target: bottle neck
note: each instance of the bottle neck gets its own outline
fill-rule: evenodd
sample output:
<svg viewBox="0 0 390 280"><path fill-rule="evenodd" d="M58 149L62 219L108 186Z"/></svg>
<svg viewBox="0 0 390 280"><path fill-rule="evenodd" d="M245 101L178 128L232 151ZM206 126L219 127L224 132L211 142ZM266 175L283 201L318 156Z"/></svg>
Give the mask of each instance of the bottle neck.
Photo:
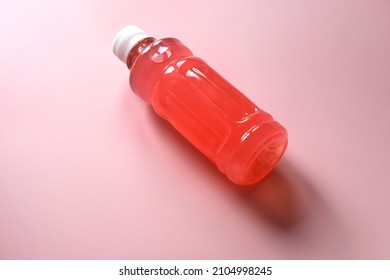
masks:
<svg viewBox="0 0 390 280"><path fill-rule="evenodd" d="M128 55L126 64L129 70L131 71L133 65L136 60L140 54L142 54L145 50L149 46L156 41L156 39L152 37L148 37L141 40L135 45L132 47Z"/></svg>

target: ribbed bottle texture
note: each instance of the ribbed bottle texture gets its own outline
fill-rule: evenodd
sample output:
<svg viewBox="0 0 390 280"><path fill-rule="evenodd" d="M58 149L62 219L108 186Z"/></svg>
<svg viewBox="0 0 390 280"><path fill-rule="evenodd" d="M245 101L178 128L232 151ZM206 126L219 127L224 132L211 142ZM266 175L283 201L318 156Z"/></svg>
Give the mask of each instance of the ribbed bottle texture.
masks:
<svg viewBox="0 0 390 280"><path fill-rule="evenodd" d="M273 169L283 154L287 146L287 133L284 127L274 120L271 115L265 112L258 107L201 59L193 56L192 52L177 39L169 38L159 40L146 36L133 44L126 61L130 72L130 84L133 91L154 108L158 115L167 120L173 127L206 156L233 182L239 185L249 185L258 182Z"/></svg>

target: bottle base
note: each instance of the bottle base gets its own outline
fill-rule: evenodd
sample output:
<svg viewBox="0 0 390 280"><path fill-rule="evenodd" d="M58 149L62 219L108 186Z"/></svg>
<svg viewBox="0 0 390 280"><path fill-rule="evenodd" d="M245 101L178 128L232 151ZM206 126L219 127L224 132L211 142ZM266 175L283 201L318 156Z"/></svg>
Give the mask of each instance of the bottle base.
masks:
<svg viewBox="0 0 390 280"><path fill-rule="evenodd" d="M275 121L271 121L262 124L252 129L248 137L242 140L229 161L226 167L226 175L231 181L238 185L252 185L257 183L273 170L286 150L288 142L286 129Z"/></svg>

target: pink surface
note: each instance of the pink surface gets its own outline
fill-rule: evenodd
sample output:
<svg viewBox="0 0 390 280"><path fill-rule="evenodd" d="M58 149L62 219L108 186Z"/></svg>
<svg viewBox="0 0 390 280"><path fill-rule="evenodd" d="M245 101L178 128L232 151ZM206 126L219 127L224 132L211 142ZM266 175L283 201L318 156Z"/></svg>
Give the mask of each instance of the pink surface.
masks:
<svg viewBox="0 0 390 280"><path fill-rule="evenodd" d="M390 148L390 2L386 0L368 1L118 1L1 1L0 7L0 259L194 259L235 259L390 258L390 204ZM177 37L261 107L268 111L289 130L289 147L277 170L253 190L245 192L233 185L134 94L129 89L127 68L111 53L111 40L118 30L126 24L136 24L155 37Z"/></svg>

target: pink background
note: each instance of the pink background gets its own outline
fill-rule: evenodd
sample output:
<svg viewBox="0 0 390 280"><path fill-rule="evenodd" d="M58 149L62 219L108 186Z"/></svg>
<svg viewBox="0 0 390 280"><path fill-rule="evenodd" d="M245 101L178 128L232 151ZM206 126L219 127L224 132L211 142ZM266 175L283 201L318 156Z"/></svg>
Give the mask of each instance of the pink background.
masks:
<svg viewBox="0 0 390 280"><path fill-rule="evenodd" d="M389 0L259 1L109 1L85 0L61 1L0 1L0 259L333 259L390 259L390 170L390 4ZM276 171L254 189L244 191L228 182L208 161L179 136L129 89L128 70L111 52L111 42L117 31L127 24L136 24L155 37L177 37L255 102L288 128L290 143L286 154Z"/></svg>

